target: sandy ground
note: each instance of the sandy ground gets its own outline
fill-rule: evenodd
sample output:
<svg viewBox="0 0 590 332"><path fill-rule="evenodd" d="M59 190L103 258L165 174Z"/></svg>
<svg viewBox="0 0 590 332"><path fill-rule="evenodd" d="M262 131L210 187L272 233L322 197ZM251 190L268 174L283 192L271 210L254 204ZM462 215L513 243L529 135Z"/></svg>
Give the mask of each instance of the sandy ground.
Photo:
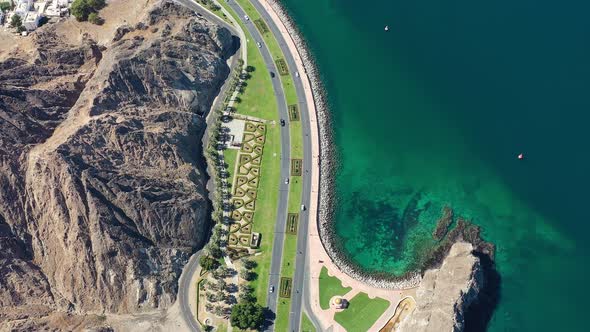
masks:
<svg viewBox="0 0 590 332"><path fill-rule="evenodd" d="M106 22L102 25L97 25L87 22L78 22L73 17L60 24L57 30L59 34L63 36L65 42L75 44L79 43L85 34L87 34L98 43L102 45L106 45L112 40L114 33L119 26L126 24L133 26L140 21L143 17L147 8L156 2L156 0L138 0L134 1L122 0L110 0L105 8L100 11L100 15Z"/></svg>
<svg viewBox="0 0 590 332"><path fill-rule="evenodd" d="M165 311L154 311L141 314L127 315L108 315L107 318L106 323L112 327L117 331L152 332L164 332L173 331L178 332L191 331L185 323L181 316L179 301L176 301L174 305Z"/></svg>
<svg viewBox="0 0 590 332"><path fill-rule="evenodd" d="M2 27L0 27L0 61L4 60L6 57L15 47L19 38L21 38L7 31Z"/></svg>

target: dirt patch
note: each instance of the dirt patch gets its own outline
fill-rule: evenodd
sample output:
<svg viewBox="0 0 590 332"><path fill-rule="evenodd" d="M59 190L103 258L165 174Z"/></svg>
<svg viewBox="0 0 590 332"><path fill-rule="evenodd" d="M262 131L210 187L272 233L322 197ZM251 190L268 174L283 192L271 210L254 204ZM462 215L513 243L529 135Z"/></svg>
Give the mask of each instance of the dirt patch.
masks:
<svg viewBox="0 0 590 332"><path fill-rule="evenodd" d="M61 23L57 31L64 39L64 41L72 44L76 44L80 42L85 34L87 34L100 45L106 45L111 41L118 27L125 24L135 26L142 19L147 8L154 4L157 0L140 0L136 1L118 0L111 0L105 8L100 11L100 15L105 21L103 25L97 25L87 22L78 22L75 18L71 17L66 21Z"/></svg>

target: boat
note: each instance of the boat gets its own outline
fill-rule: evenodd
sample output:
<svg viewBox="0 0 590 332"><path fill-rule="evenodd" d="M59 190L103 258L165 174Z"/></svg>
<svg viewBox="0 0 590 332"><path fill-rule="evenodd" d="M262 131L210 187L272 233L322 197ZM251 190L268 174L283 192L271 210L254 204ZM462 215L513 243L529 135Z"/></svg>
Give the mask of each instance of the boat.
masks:
<svg viewBox="0 0 590 332"><path fill-rule="evenodd" d="M389 27L387 24L384 29L385 31L389 31Z"/></svg>

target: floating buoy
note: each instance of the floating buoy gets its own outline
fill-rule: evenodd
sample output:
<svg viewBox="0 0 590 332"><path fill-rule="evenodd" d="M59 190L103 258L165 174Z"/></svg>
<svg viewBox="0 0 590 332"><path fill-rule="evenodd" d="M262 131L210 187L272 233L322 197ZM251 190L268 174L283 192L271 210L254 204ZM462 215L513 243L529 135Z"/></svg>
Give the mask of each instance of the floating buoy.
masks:
<svg viewBox="0 0 590 332"><path fill-rule="evenodd" d="M517 158L520 160L524 159L524 157L523 153L520 153Z"/></svg>
<svg viewBox="0 0 590 332"><path fill-rule="evenodd" d="M388 31L389 30L389 26L386 25L384 29L386 31Z"/></svg>

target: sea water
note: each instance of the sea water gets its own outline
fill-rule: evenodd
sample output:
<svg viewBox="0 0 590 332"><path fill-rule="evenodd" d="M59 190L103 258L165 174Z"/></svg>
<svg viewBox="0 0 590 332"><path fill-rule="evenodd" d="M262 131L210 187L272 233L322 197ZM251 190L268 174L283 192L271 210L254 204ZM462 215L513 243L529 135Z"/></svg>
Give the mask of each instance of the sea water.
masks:
<svg viewBox="0 0 590 332"><path fill-rule="evenodd" d="M456 0L373 0L284 0L285 5L308 42L318 64L331 106L335 144L341 161L337 173L335 229L345 254L366 271L400 275L414 268L433 243L432 232L443 207L447 206L482 228L483 238L497 245L496 264L501 277L500 302L488 327L488 331L587 331L585 319L590 292L587 287L590 222L589 202L590 174L589 138L590 100L590 1L508 0L490 1Z"/></svg>

